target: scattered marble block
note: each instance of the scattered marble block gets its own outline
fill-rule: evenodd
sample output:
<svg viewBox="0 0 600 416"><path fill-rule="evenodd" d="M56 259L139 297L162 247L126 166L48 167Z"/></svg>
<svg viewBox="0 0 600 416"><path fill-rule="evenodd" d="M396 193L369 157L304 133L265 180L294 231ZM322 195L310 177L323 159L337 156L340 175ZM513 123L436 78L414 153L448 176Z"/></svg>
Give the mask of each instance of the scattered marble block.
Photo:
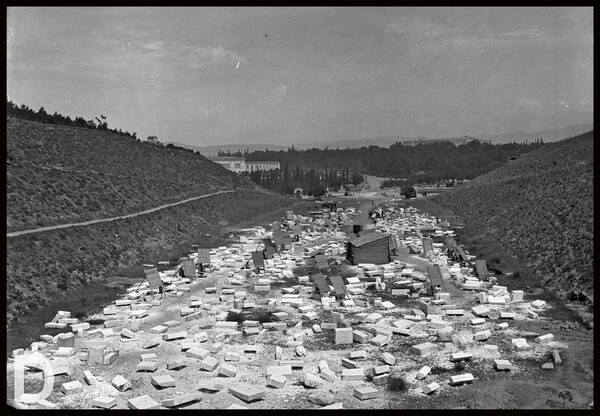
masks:
<svg viewBox="0 0 600 416"><path fill-rule="evenodd" d="M136 367L136 371L140 371L153 372L157 370L158 366L158 362L148 361L141 361Z"/></svg>
<svg viewBox="0 0 600 416"><path fill-rule="evenodd" d="M148 395L144 395L127 400L127 404L130 409L141 410L159 409L162 406Z"/></svg>
<svg viewBox="0 0 600 416"><path fill-rule="evenodd" d="M531 307L539 310L544 309L542 308L546 307L546 302L542 300L536 300L532 302L531 303Z"/></svg>
<svg viewBox="0 0 600 416"><path fill-rule="evenodd" d="M160 338L152 338L144 343L142 346L143 349L147 349L152 348L158 346L161 342Z"/></svg>
<svg viewBox="0 0 600 416"><path fill-rule="evenodd" d="M268 377L274 374L280 375L286 377L292 377L293 373L292 371L292 367L289 365L284 365L280 366L268 366L266 370L266 373L267 377Z"/></svg>
<svg viewBox="0 0 600 416"><path fill-rule="evenodd" d="M342 370L341 377L343 381L363 381L365 376L364 371L362 368L357 368L355 369L346 369Z"/></svg>
<svg viewBox="0 0 600 416"><path fill-rule="evenodd" d="M185 338L187 337L187 333L186 331L182 331L180 332L171 333L167 334L163 334L163 340L168 341L170 341Z"/></svg>
<svg viewBox="0 0 600 416"><path fill-rule="evenodd" d="M424 394L428 395L432 393L440 388L440 386L437 382L433 382L429 384L428 385L424 386L422 390Z"/></svg>
<svg viewBox="0 0 600 416"><path fill-rule="evenodd" d="M178 406L196 401L201 401L201 396L197 393L187 393L185 394L177 395L161 400L162 406L169 408Z"/></svg>
<svg viewBox="0 0 600 416"><path fill-rule="evenodd" d="M477 341L484 341L490 338L491 334L491 331L487 329L485 330L474 333L474 340Z"/></svg>
<svg viewBox="0 0 600 416"><path fill-rule="evenodd" d="M224 385L219 383L216 383L212 381L208 380L200 380L197 385L197 389L200 390L204 390L208 391L213 392L221 391L224 387Z"/></svg>
<svg viewBox="0 0 600 416"><path fill-rule="evenodd" d="M501 329L505 329L509 327L509 324L505 322L498 324L498 327Z"/></svg>
<svg viewBox="0 0 600 416"><path fill-rule="evenodd" d="M512 364L507 360L499 359L494 359L496 360L493 360L495 369L500 371L501 370L511 370L512 368Z"/></svg>
<svg viewBox="0 0 600 416"><path fill-rule="evenodd" d="M449 380L450 385L453 386L461 385L465 383L469 383L473 381L474 379L473 375L469 373L466 373L466 374L451 376Z"/></svg>
<svg viewBox="0 0 600 416"><path fill-rule="evenodd" d="M383 317L384 316L378 313L372 313L365 317L365 322L368 323L375 323L382 319Z"/></svg>
<svg viewBox="0 0 600 416"><path fill-rule="evenodd" d="M343 367L352 369L355 368L360 368L360 365L349 359L345 358L341 358L341 363Z"/></svg>
<svg viewBox="0 0 600 416"><path fill-rule="evenodd" d="M96 397L92 401L92 406L107 409L109 409L113 407L117 404L117 398L112 397L104 395Z"/></svg>
<svg viewBox="0 0 600 416"><path fill-rule="evenodd" d="M514 319L516 318L516 314L515 312L501 311L500 310L499 317L501 319Z"/></svg>
<svg viewBox="0 0 600 416"><path fill-rule="evenodd" d="M379 390L369 386L365 386L367 387L359 387L355 388L353 392L353 396L361 400L373 399L374 398L378 397L380 394Z"/></svg>
<svg viewBox="0 0 600 416"><path fill-rule="evenodd" d="M446 311L445 309L446 315L451 316L460 316L464 315L464 310L462 309L447 309Z"/></svg>
<svg viewBox="0 0 600 416"><path fill-rule="evenodd" d="M121 375L117 375L112 379L111 384L118 390L122 392L127 390L127 389L131 388L131 383L122 376Z"/></svg>
<svg viewBox="0 0 600 416"><path fill-rule="evenodd" d="M526 314L526 318L532 319L536 320L539 319L539 315L535 312L531 310L528 310Z"/></svg>
<svg viewBox="0 0 600 416"><path fill-rule="evenodd" d="M312 327L313 332L316 333L321 333L322 331L321 327L317 324L314 324Z"/></svg>
<svg viewBox="0 0 600 416"><path fill-rule="evenodd" d="M552 334L548 333L550 334L541 335L536 338L535 337L535 341L541 344L549 342L553 340L554 340L554 338L553 334Z"/></svg>
<svg viewBox="0 0 600 416"><path fill-rule="evenodd" d="M165 333L168 329L169 328L163 325L159 325L152 328L150 328L149 332L153 334L158 334Z"/></svg>
<svg viewBox="0 0 600 416"><path fill-rule="evenodd" d="M162 325L167 327L168 328L173 328L181 325L181 322L177 320L169 320L171 321L164 322Z"/></svg>
<svg viewBox="0 0 600 416"><path fill-rule="evenodd" d="M452 353L450 357L450 361L453 362L457 362L469 360L472 358L472 353L465 353L460 352L456 353Z"/></svg>
<svg viewBox="0 0 600 416"><path fill-rule="evenodd" d="M237 369L235 366L225 363L223 363L220 368L218 374L219 375L226 377L235 377L237 373Z"/></svg>
<svg viewBox="0 0 600 416"><path fill-rule="evenodd" d="M480 325L485 323L485 319L483 318L474 318L469 321L469 323L472 325Z"/></svg>
<svg viewBox="0 0 600 416"><path fill-rule="evenodd" d="M389 373L391 370L389 366L390 365L383 365L381 366L375 366L373 369L373 374L375 375L379 375L387 373Z"/></svg>
<svg viewBox="0 0 600 416"><path fill-rule="evenodd" d="M553 352L552 350L552 357L555 365L560 365L562 364L562 360L560 356L560 354L558 350L554 350Z"/></svg>
<svg viewBox="0 0 600 416"><path fill-rule="evenodd" d="M335 331L335 344L352 344L353 342L353 332L352 328L336 328Z"/></svg>
<svg viewBox="0 0 600 416"><path fill-rule="evenodd" d="M80 381L76 380L68 382L62 384L61 387L61 391L66 395L71 395L80 393L83 391L83 387Z"/></svg>
<svg viewBox="0 0 600 416"><path fill-rule="evenodd" d="M368 342L370 338L369 334L363 331L357 330L353 330L353 341L359 343L364 343Z"/></svg>
<svg viewBox="0 0 600 416"><path fill-rule="evenodd" d="M415 377L417 378L415 379L421 380L427 377L428 374L430 373L431 369L429 366L424 366L418 371Z"/></svg>
<svg viewBox="0 0 600 416"><path fill-rule="evenodd" d="M327 368L323 368L325 369L320 370L320 377L329 382L332 382L336 380L336 376L334 372L331 370Z"/></svg>
<svg viewBox="0 0 600 416"><path fill-rule="evenodd" d="M174 370L179 369L187 365L184 359L182 358L176 358L178 359L173 359L173 360L167 363L167 369L170 370Z"/></svg>
<svg viewBox="0 0 600 416"><path fill-rule="evenodd" d="M491 311L490 309L483 305L478 305L476 306L471 308L471 312L475 315L479 317L484 317L488 316Z"/></svg>
<svg viewBox="0 0 600 416"><path fill-rule="evenodd" d="M554 368L554 364L551 362L547 362L549 363L545 363L542 365L542 369L547 370L553 370Z"/></svg>
<svg viewBox="0 0 600 416"><path fill-rule="evenodd" d="M285 376L277 374L271 374L268 378L268 384L266 385L279 389L284 387L287 380Z"/></svg>
<svg viewBox="0 0 600 416"><path fill-rule="evenodd" d="M265 390L246 383L244 383L229 387L229 392L234 396L248 403L258 400L263 399L265 395Z"/></svg>
<svg viewBox="0 0 600 416"><path fill-rule="evenodd" d="M55 355L57 357L70 357L70 356L75 354L75 349L72 347L60 347L56 350Z"/></svg>
<svg viewBox="0 0 600 416"><path fill-rule="evenodd" d="M393 366L396 362L396 358L391 354L386 352L384 352L381 357L384 363L388 364Z"/></svg>
<svg viewBox="0 0 600 416"><path fill-rule="evenodd" d="M523 300L524 296L524 291L520 290L513 290L512 293L512 301L514 302L518 302Z"/></svg>
<svg viewBox="0 0 600 416"><path fill-rule="evenodd" d="M427 354L432 351L437 349L437 348L436 344L430 342L426 342L426 343L419 344L412 347L411 348L411 352L422 356Z"/></svg>
<svg viewBox="0 0 600 416"><path fill-rule="evenodd" d="M151 384L157 387L164 388L171 387L175 387L175 383L176 381L172 376L168 375L157 375L151 377Z"/></svg>
<svg viewBox="0 0 600 416"><path fill-rule="evenodd" d="M333 394L323 391L314 391L309 394L307 398L310 402L318 405L323 406L329 405L335 402L335 398Z"/></svg>
<svg viewBox="0 0 600 416"><path fill-rule="evenodd" d="M527 342L525 338L517 338L511 340L512 344L518 349L526 349L530 348L530 346Z"/></svg>
<svg viewBox="0 0 600 416"><path fill-rule="evenodd" d="M214 371L220 362L215 358L210 356L208 356L200 362L200 369L206 371Z"/></svg>
<svg viewBox="0 0 600 416"><path fill-rule="evenodd" d="M86 370L83 374L84 376L84 380L89 384L87 385L93 386L97 384L97 380L90 371Z"/></svg>
<svg viewBox="0 0 600 416"><path fill-rule="evenodd" d="M323 388L324 384L323 379L320 377L316 375L304 372L302 376L302 380L304 384L306 387L319 389Z"/></svg>
<svg viewBox="0 0 600 416"><path fill-rule="evenodd" d="M200 347L195 347L188 349L186 352L186 357L197 358L195 359L203 360L208 356L210 355L210 351L204 348Z"/></svg>

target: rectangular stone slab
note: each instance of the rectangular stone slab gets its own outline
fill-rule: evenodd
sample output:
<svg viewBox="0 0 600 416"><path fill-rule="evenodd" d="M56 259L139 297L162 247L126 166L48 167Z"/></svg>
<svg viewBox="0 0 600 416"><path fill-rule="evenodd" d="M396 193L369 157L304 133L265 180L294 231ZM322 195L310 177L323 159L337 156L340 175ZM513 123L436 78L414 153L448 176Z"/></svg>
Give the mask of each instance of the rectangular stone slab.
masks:
<svg viewBox="0 0 600 416"><path fill-rule="evenodd" d="M98 396L92 400L92 406L107 409L109 409L113 407L117 404L117 398L106 396Z"/></svg>
<svg viewBox="0 0 600 416"><path fill-rule="evenodd" d="M354 396L361 400L365 400L375 398L379 396L380 394L379 390L369 386L365 386L367 387L359 387L355 388L353 392L353 396Z"/></svg>
<svg viewBox="0 0 600 416"><path fill-rule="evenodd" d="M214 382L209 380L200 380L197 385L197 389L200 390L205 390L214 392L219 391L220 391L224 388L224 384Z"/></svg>
<svg viewBox="0 0 600 416"><path fill-rule="evenodd" d="M162 406L167 407L173 407L178 406L196 401L200 401L202 399L200 394L196 393L186 393L188 394L176 395L172 397L164 399L161 402Z"/></svg>
<svg viewBox="0 0 600 416"><path fill-rule="evenodd" d="M430 352L437 349L437 345L430 342L426 342L426 343L419 344L412 347L411 348L411 352L412 352L418 355L425 355Z"/></svg>
<svg viewBox="0 0 600 416"><path fill-rule="evenodd" d="M356 369L343 369L341 375L343 381L363 381L365 376L364 371L361 367Z"/></svg>
<svg viewBox="0 0 600 416"><path fill-rule="evenodd" d="M171 387L175 387L176 380L171 376L169 375L156 375L151 377L151 384L158 387L164 388Z"/></svg>
<svg viewBox="0 0 600 416"><path fill-rule="evenodd" d="M265 391L263 388L259 388L253 385L245 383L241 383L234 386L229 386L229 392L234 396L248 403L258 400L263 399L265 395Z"/></svg>
<svg viewBox="0 0 600 416"><path fill-rule="evenodd" d="M161 405L149 396L148 395L145 395L130 399L127 402L128 407L132 409L139 410L160 409Z"/></svg>
<svg viewBox="0 0 600 416"><path fill-rule="evenodd" d="M469 373L466 374L451 376L449 381L452 386L460 385L465 383L472 382L474 379L473 375Z"/></svg>

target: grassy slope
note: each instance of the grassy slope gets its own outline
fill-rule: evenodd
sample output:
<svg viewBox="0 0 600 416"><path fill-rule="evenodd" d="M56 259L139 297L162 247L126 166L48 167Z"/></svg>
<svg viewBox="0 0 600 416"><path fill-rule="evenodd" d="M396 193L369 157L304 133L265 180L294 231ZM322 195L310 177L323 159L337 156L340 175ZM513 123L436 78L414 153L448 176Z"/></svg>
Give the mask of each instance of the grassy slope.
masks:
<svg viewBox="0 0 600 416"><path fill-rule="evenodd" d="M7 122L7 158L10 163L7 167L7 231L12 231L128 214L195 196L232 188L255 189L252 183L197 154L182 150L150 145L130 138L102 131L45 124L24 120L9 118Z"/></svg>
<svg viewBox="0 0 600 416"><path fill-rule="evenodd" d="M193 244L214 248L219 238L226 238L224 226L250 221L269 212L283 216L291 201L281 196L268 192L200 156L183 151L152 146L111 134L83 129L43 125L35 122L9 119L8 152L13 164L8 166L7 226L11 230L120 215L219 190L236 189L235 193L210 197L131 219L28 235L7 239L7 321L10 326L19 318L63 295L102 283L106 277L118 274L139 278L143 276L141 264L179 257ZM57 201L70 200L74 206L85 207L86 201L101 201L99 206L70 211L70 207ZM65 167L74 171L67 174L54 170L39 169L39 165ZM95 186L86 186L89 179ZM207 233L217 238L206 238Z"/></svg>
<svg viewBox="0 0 600 416"><path fill-rule="evenodd" d="M471 230L478 229L479 239L492 238L521 262L533 270L545 285L560 297L582 296L593 301L593 131L586 134L543 146L503 166L453 190L432 198L438 203L460 215Z"/></svg>

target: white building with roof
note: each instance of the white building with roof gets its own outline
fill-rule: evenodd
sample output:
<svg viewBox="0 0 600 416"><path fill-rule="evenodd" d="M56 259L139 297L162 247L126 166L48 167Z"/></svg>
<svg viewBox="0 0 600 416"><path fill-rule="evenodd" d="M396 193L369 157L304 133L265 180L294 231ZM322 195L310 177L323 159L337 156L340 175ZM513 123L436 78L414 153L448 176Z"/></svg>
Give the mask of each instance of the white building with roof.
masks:
<svg viewBox="0 0 600 416"><path fill-rule="evenodd" d="M259 171L257 170L265 171L277 169L280 169L280 162L276 161L247 161L242 157L217 156L213 156L208 158L214 162L219 164L232 171L237 173L246 172Z"/></svg>

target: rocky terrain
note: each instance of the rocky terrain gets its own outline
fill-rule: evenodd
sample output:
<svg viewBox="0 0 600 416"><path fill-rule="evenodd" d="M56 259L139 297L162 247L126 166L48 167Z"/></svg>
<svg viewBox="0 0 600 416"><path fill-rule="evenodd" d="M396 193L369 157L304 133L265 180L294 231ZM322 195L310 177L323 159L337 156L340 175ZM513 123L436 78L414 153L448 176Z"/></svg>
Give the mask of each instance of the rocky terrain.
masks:
<svg viewBox="0 0 600 416"><path fill-rule="evenodd" d="M593 301L593 132L545 145L499 168L432 199L461 216L464 222L484 235L492 236L507 250L534 271L547 288L563 298Z"/></svg>

